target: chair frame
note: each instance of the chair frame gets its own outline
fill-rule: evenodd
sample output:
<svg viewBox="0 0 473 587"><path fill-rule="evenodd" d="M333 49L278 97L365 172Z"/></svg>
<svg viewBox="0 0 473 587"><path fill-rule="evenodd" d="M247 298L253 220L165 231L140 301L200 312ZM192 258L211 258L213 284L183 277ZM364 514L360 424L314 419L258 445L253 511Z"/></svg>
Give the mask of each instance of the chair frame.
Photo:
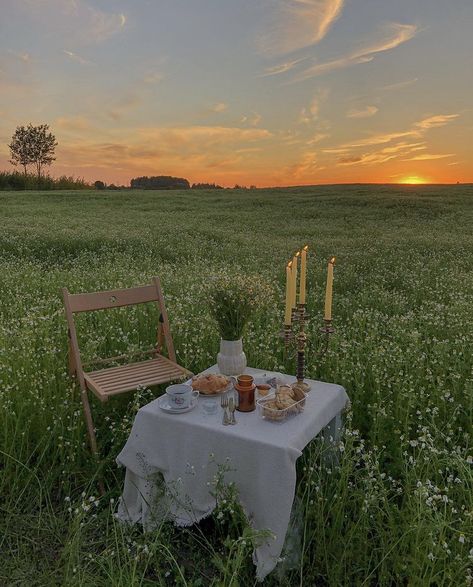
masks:
<svg viewBox="0 0 473 587"><path fill-rule="evenodd" d="M96 386L92 387L92 380L84 370L86 366L100 363L104 364L122 359L128 359L138 355L153 355L158 358L172 370L179 371L182 378L192 376L191 372L177 364L174 345L170 329L169 322L160 281L158 277L153 277L151 285L130 288L90 293L70 294L67 288L62 288L62 292L68 329L68 363L70 376L76 377L79 383L81 400L92 452L98 456L98 451L96 437L88 395L89 390L95 393L101 402L107 402L110 396L128 392L136 388L132 387L128 389L113 391L104 395ZM85 312L102 310L139 304L155 302L160 313L157 330L157 337L156 348L149 351L121 355L105 359L99 359L86 363L82 363L74 318L74 314ZM170 377L155 384L162 383L178 379L180 377ZM161 354L165 346L167 350L168 359ZM105 368L101 373L106 373L110 368ZM133 364L137 366L145 364L142 362Z"/></svg>

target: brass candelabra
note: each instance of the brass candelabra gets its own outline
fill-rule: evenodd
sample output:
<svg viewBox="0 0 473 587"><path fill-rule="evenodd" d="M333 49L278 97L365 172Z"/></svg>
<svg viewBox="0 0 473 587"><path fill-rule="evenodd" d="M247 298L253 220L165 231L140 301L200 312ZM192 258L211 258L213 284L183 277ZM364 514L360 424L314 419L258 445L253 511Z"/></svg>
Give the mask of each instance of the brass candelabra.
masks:
<svg viewBox="0 0 473 587"><path fill-rule="evenodd" d="M295 347L296 365L296 377L297 381L294 385L301 387L306 393L311 389L309 384L305 380L305 357L308 338L306 331L306 326L309 316L307 313L305 303L298 303L296 308L292 308L291 325L285 324L281 335L284 340L286 354L288 354L292 345ZM315 354L320 358L325 355L328 349L330 336L335 330L332 325L332 319L324 319L324 325L319 329L323 337L321 346Z"/></svg>

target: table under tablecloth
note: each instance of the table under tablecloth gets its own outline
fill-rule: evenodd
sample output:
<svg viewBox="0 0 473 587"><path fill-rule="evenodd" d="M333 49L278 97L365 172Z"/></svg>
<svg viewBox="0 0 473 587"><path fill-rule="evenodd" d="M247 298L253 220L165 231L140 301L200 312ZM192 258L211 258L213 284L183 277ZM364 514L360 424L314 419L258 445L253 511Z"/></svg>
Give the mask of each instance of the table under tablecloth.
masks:
<svg viewBox="0 0 473 587"><path fill-rule="evenodd" d="M222 474L225 484L234 483L243 509L254 530L268 530L273 534L256 547L253 558L257 568L257 578L261 580L273 569L281 555L295 493L296 475L296 461L304 448L345 406L349 398L342 386L307 380L312 388L307 398L304 412L281 423L263 420L257 412L245 413L236 412L238 424L234 426L221 426L222 413L220 408L212 415L205 414L202 405L207 399L199 398L196 410L176 415L162 412L156 399L140 409L135 419L129 439L117 458L117 463L126 467L125 484L117 515L120 520L131 523L141 522L146 530L151 530L167 518L180 526L190 525L208 516L216 506L215 484ZM245 372L258 376L265 374L270 377L271 373L249 368ZM165 490L157 481L158 474L163 476ZM287 375L288 382L295 380Z"/></svg>

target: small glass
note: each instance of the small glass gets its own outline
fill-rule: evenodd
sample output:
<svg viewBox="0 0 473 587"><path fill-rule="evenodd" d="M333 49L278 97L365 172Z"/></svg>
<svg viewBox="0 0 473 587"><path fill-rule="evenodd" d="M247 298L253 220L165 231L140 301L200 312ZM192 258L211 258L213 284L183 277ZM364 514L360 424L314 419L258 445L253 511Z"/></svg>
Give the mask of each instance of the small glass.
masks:
<svg viewBox="0 0 473 587"><path fill-rule="evenodd" d="M213 399L204 399L202 402L202 408L205 415L209 415L209 416L217 413L217 402Z"/></svg>

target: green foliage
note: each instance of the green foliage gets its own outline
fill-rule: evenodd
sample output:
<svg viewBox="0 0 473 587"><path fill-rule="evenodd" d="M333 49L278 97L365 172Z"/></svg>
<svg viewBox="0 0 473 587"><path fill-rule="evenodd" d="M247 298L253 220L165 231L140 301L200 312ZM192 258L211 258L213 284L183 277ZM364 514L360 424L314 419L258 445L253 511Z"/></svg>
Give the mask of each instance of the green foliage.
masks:
<svg viewBox="0 0 473 587"><path fill-rule="evenodd" d="M337 463L327 457L327 446L313 441L298 460L297 502L300 508L301 564L295 569L269 575L263 585L345 586L464 585L472 584L473 488L473 354L473 236L473 187L323 186L280 190L189 192L0 192L2 223L0 238L0 585L126 585L253 586L252 533L234 495L224 493L224 478L216 489L218 505L215 515L193 528L179 529L166 522L151 534L118 525L113 515L123 484L123 473L114 462L130 431L136 409L163 389L139 392L101 405L92 398L107 494L98 498L97 469L89 454L77 388L67 375L67 334L59 287L67 285L72 293L146 284L154 274L161 276L179 362L196 373L215 362L220 337L207 306L209 276L220 273L249 277L268 299L251 318L243 341L250 366L294 372L293 359L284 355L280 332L284 309L285 261L304 243L311 245L308 266L308 376L345 386L352 403ZM158 312L152 304L79 316L78 329L84 361L152 346ZM336 331L325 359L318 359L316 345L322 320L327 257L336 253L333 314Z"/></svg>
<svg viewBox="0 0 473 587"><path fill-rule="evenodd" d="M20 125L16 130L9 145L11 159L10 161L13 166L21 165L24 169L24 173L26 174L28 165L32 163L32 149L30 133L30 129Z"/></svg>
<svg viewBox="0 0 473 587"><path fill-rule="evenodd" d="M213 183L196 183L192 184L191 189L206 189L204 190L213 189L224 189L223 187L217 184Z"/></svg>
<svg viewBox="0 0 473 587"><path fill-rule="evenodd" d="M264 289L258 282L257 276L247 276L223 272L219 274L210 276L208 284L208 296L210 312L217 324L220 335L223 340L233 341L241 339L248 322L258 310L258 306L263 304L266 299Z"/></svg>
<svg viewBox="0 0 473 587"><path fill-rule="evenodd" d="M131 179L130 184L133 189L138 189L166 190L171 189L189 189L190 185L187 179L168 176L154 176L150 177L145 176Z"/></svg>
<svg viewBox="0 0 473 587"><path fill-rule="evenodd" d="M65 176L61 176L57 178L53 178L48 175L43 175L39 178L34 174L14 172L5 172L0 172L0 190L65 190L90 189L90 185L83 179Z"/></svg>
<svg viewBox="0 0 473 587"><path fill-rule="evenodd" d="M43 166L50 166L55 159L55 148L58 144L54 135L49 130L49 125L46 124L35 126L30 123L27 127L21 126L17 127L9 145L11 156L10 162L14 165L22 165L26 175L28 165L33 165L36 169L36 174L39 180L41 178Z"/></svg>

